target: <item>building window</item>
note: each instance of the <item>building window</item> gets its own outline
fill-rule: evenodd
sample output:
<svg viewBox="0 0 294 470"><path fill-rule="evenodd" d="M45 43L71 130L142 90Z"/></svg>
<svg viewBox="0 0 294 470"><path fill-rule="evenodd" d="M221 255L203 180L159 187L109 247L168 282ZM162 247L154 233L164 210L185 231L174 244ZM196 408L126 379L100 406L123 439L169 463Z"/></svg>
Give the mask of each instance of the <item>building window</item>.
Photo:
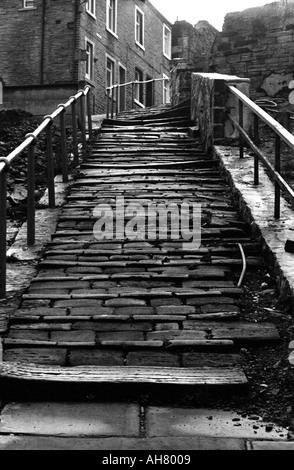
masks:
<svg viewBox="0 0 294 470"><path fill-rule="evenodd" d="M169 78L167 75L163 74L163 104L170 103L170 85Z"/></svg>
<svg viewBox="0 0 294 470"><path fill-rule="evenodd" d="M171 59L171 36L172 38L171 30L168 26L164 24L163 27L163 55L169 59Z"/></svg>
<svg viewBox="0 0 294 470"><path fill-rule="evenodd" d="M136 5L135 18L135 38L136 42L140 47L144 49L144 14Z"/></svg>
<svg viewBox="0 0 294 470"><path fill-rule="evenodd" d="M141 106L143 107L144 106L143 101L144 103L144 84L142 83L135 83L135 102ZM143 73L140 69L136 68L135 71L135 81L138 82L143 82Z"/></svg>
<svg viewBox="0 0 294 470"><path fill-rule="evenodd" d="M115 35L117 34L117 0L107 0L107 12L106 27L108 31Z"/></svg>
<svg viewBox="0 0 294 470"><path fill-rule="evenodd" d="M88 0L86 4L86 10L89 14L95 18L96 18L96 0Z"/></svg>
<svg viewBox="0 0 294 470"><path fill-rule="evenodd" d="M111 56L106 55L106 87L108 88L114 85L115 83L115 70L116 64L115 60L110 57Z"/></svg>
<svg viewBox="0 0 294 470"><path fill-rule="evenodd" d="M23 0L23 6L22 4L23 9L34 9L35 7L35 0Z"/></svg>
<svg viewBox="0 0 294 470"><path fill-rule="evenodd" d="M86 79L93 80L94 76L94 45L90 40L86 39Z"/></svg>

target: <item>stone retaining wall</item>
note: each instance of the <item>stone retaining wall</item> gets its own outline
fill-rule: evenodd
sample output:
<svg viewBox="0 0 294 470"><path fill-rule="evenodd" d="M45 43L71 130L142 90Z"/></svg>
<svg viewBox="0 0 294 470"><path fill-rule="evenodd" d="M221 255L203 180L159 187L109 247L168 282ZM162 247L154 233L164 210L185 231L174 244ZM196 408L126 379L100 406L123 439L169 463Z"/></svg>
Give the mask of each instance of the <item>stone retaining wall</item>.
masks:
<svg viewBox="0 0 294 470"><path fill-rule="evenodd" d="M251 78L251 97L256 98L262 96L268 96L272 97L283 94L287 95L289 82L293 79L294 65L294 0L282 0L260 7L247 9L241 12L230 13L226 15L223 30L218 36L212 50L209 71L214 72L231 74Z"/></svg>

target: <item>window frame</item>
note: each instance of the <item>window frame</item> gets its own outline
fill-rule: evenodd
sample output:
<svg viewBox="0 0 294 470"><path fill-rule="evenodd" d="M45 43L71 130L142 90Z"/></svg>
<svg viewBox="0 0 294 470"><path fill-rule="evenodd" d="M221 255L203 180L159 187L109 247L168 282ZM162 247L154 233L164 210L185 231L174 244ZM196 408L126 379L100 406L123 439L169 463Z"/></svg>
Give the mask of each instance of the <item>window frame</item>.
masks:
<svg viewBox="0 0 294 470"><path fill-rule="evenodd" d="M94 79L94 65L95 47L95 43L89 39L90 38L85 37L85 48L87 57L86 64L85 78L88 80L93 81ZM92 59L91 57L89 53L88 55L88 46L89 44L92 48ZM88 66L90 63L90 74L88 74Z"/></svg>
<svg viewBox="0 0 294 470"><path fill-rule="evenodd" d="M145 15L143 11L136 5L135 8L135 42L141 49L145 51ZM140 43L138 36L138 26L141 26L142 28L142 43ZM142 23L138 23L137 21L137 17L138 13L140 14L142 19Z"/></svg>
<svg viewBox="0 0 294 470"><path fill-rule="evenodd" d="M171 60L172 50L172 32L170 28L164 23L163 24L163 54L167 59ZM167 37L169 42L168 47L168 53L166 53L166 48L167 40L166 42ZM166 29L168 32L168 37L166 34Z"/></svg>
<svg viewBox="0 0 294 470"><path fill-rule="evenodd" d="M106 30L110 33L115 37L118 38L117 31L117 0L106 0ZM115 14L114 20L114 24L110 25L110 10L111 2L114 2L114 16ZM114 30L113 31L112 26L114 26Z"/></svg>
<svg viewBox="0 0 294 470"><path fill-rule="evenodd" d="M86 3L86 12L95 19L97 19L96 14L96 0L88 0ZM90 8L89 9L89 5L91 5ZM92 5L93 9L91 9L91 7Z"/></svg>
<svg viewBox="0 0 294 470"><path fill-rule="evenodd" d="M112 56L107 53L105 54L106 62L106 85L105 90L107 95L107 88L109 88L111 86L115 85L116 72L117 68L117 62ZM113 66L112 78L112 82L109 86L108 83L108 64L108 60L112 62ZM114 92L114 99L116 99L115 95L117 95Z"/></svg>
<svg viewBox="0 0 294 470"><path fill-rule="evenodd" d="M135 83L135 89L134 98L134 102L138 105L143 108L145 108L144 101L144 83ZM135 69L135 81L137 81L137 79L136 75L138 72L141 76L141 77L138 81L143 82L144 80L144 74L142 70L137 67ZM142 101L139 99L142 98Z"/></svg>
<svg viewBox="0 0 294 470"><path fill-rule="evenodd" d="M165 86L166 82L167 81L163 80L162 82L163 86L163 104L167 104L170 103L170 82L170 77L163 73L163 79L167 79L169 80L167 83L168 83L168 87Z"/></svg>
<svg viewBox="0 0 294 470"><path fill-rule="evenodd" d="M35 0L22 0L22 9L25 10L31 10L36 9ZM29 6L28 4L29 2Z"/></svg>

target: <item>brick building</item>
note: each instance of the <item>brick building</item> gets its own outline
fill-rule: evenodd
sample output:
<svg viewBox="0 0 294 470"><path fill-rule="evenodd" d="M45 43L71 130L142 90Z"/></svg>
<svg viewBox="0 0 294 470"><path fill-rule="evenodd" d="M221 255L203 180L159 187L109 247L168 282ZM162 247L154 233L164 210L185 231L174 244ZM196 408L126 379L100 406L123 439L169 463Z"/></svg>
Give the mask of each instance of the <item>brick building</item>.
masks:
<svg viewBox="0 0 294 470"><path fill-rule="evenodd" d="M0 77L4 85L4 108L20 107L42 116L87 83L93 85L93 112L98 114L106 112L106 87L112 84L138 80L145 80L169 77L171 52L171 25L157 9L147 0L0 0ZM135 101L138 106L155 104L169 99L169 92L167 82L157 82L135 87ZM131 101L131 89L121 93L119 99L119 108L124 109Z"/></svg>

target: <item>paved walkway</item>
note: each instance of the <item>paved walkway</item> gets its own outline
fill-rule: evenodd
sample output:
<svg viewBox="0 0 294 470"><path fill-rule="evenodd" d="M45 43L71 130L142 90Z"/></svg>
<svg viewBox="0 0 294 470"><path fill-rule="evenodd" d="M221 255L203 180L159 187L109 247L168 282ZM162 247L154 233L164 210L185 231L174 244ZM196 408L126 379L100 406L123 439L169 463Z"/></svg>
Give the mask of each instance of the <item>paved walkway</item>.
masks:
<svg viewBox="0 0 294 470"><path fill-rule="evenodd" d="M17 403L7 404L1 413L0 434L0 450L88 450L133 451L140 450L151 451L228 450L294 450L294 442L287 442L287 430L263 422L256 416L242 417L237 413L207 409L191 409L142 406L135 403L70 403L35 402L31 403Z"/></svg>
<svg viewBox="0 0 294 470"><path fill-rule="evenodd" d="M180 111L161 108L160 113L126 115L115 121L105 121L101 133L93 145L89 158L82 164L80 174L72 185L60 215L57 229L38 266L38 272L22 299L20 307L11 318L9 331L4 340L4 361L0 366L0 377L6 391L23 393L27 384L30 394L34 384L43 392L53 386L55 395L61 386L70 386L69 398L73 400L72 385L83 386L102 384L107 386L123 384L135 393L148 385L159 386L227 387L244 392L248 383L239 353L241 346L267 344L279 340L278 332L272 324L243 322L240 318L240 299L243 292L238 283L243 266L239 243L245 252L248 271L263 266L259 245L251 238L249 228L236 213L226 180L220 176L217 161L204 153L201 144L189 136L189 122L186 108ZM80 403L71 408L69 403L21 403L7 403L1 412L0 443L4 448L67 446L135 449L238 448L262 448L264 438L286 440L285 430L276 430L269 437L264 425L254 428L246 422L238 435L239 418L230 416L231 425L219 433L208 411L167 409L124 404ZM147 207L151 204L164 208L172 202L177 209L182 204L200 203L202 216L201 247L195 246L183 239L183 231L177 240L176 219L168 219L166 233L158 223L158 215L147 219ZM106 240L97 240L101 210L113 212L113 229L117 236ZM122 215L126 207L129 212L121 226ZM145 229L147 220L149 231L147 238ZM71 440L61 441L63 434ZM112 227L108 219L108 234ZM190 230L194 219L190 216ZM81 432L87 438L79 439Z"/></svg>
<svg viewBox="0 0 294 470"><path fill-rule="evenodd" d="M241 345L277 341L279 337L276 327L267 323L258 324L240 321L239 299L243 290L236 285L242 269L242 259L238 243L243 245L248 269L263 266L263 260L259 255L259 247L250 237L248 228L235 211L226 182L219 174L216 161L204 154L201 145L188 136L189 119L175 110L161 114L117 121L106 121L87 161L83 163L79 176L73 184L59 218L58 227L38 267L38 274L23 297L21 306L12 317L8 336L4 340L4 362L1 375L29 380L35 373L44 380L56 380L55 366L63 367L58 377L60 381L119 383L159 383L193 385L218 385L245 386L247 382L237 351ZM151 203L158 209L173 204L176 210L185 202L188 208L193 203L201 204L202 226L200 247L185 241L179 231L176 219L170 218L164 227L158 225L158 214L148 216L148 233L146 233L147 207ZM98 220L104 210L112 211L113 219L106 229L108 234L113 228L117 238L98 241L97 229L106 230ZM129 212L123 220L124 210Z"/></svg>

